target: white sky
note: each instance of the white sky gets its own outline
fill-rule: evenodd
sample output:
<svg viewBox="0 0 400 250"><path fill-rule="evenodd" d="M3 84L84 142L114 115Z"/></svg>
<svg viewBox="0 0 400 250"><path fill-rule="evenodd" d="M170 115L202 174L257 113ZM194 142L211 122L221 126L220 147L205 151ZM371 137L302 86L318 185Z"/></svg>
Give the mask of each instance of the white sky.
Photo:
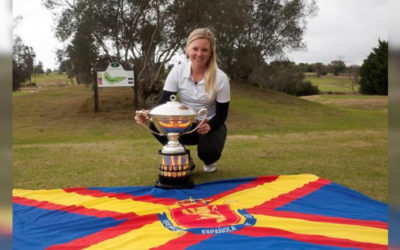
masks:
<svg viewBox="0 0 400 250"><path fill-rule="evenodd" d="M47 68L54 69L56 62L56 58L55 54L57 49L63 48L63 44L61 43L55 38L54 31L56 25L52 13L43 6L40 0L12 0L13 4L13 19L18 16L22 16L22 19L13 31L13 33L20 36L25 44L32 47L36 53L36 63L42 61L45 71Z"/></svg>
<svg viewBox="0 0 400 250"><path fill-rule="evenodd" d="M11 14L11 1L6 1L2 0L4 1L0 1L0 48L0 52L6 52L9 50L9 46L11 43L11 28L10 30L11 24L11 19L12 21Z"/></svg>
<svg viewBox="0 0 400 250"><path fill-rule="evenodd" d="M388 41L388 24L389 4L387 0L318 0L317 2L319 9L317 16L308 21L307 29L305 33L304 40L307 46L307 51L292 52L289 56L290 60L298 62L317 62L328 63L333 60L342 59L347 65L356 64L362 64L363 60L368 56L372 48L378 46L378 39L384 40Z"/></svg>
<svg viewBox="0 0 400 250"><path fill-rule="evenodd" d="M318 62L327 63L339 59L344 61L347 65L356 64L362 64L363 60L367 57L373 47L377 47L379 38L382 40L388 40L389 21L388 23L389 4L389 0L316 0L319 7L317 16L308 20L307 29L304 36L304 40L307 45L307 50L291 52L287 54L288 58L297 63L304 62L311 63ZM63 48L62 44L55 39L54 34L54 29L56 24L50 11L43 7L40 0L13 0L13 18L20 15L24 18L15 29L13 33L20 36L26 45L32 46L36 53L36 62L42 61L45 69L49 68L54 69L56 61L55 56L56 49ZM0 51L2 45L0 39Z"/></svg>

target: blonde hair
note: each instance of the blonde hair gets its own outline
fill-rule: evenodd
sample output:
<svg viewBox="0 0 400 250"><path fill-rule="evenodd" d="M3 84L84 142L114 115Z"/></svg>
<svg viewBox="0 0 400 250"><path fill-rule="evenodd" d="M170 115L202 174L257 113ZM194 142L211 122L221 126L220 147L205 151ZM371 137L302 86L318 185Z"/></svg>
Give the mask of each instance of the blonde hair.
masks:
<svg viewBox="0 0 400 250"><path fill-rule="evenodd" d="M209 98L211 98L214 92L216 81L217 65L216 44L214 36L210 29L206 28L199 28L192 31L189 36L186 43L186 46L189 46L192 41L199 39L206 39L209 41L210 47L210 57L207 66L204 78L205 82L205 89Z"/></svg>

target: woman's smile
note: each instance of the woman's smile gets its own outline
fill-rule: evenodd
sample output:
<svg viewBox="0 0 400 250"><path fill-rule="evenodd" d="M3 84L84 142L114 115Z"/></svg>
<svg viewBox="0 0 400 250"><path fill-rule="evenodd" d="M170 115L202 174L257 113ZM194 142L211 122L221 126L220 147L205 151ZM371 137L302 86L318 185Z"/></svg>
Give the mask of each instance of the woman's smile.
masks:
<svg viewBox="0 0 400 250"><path fill-rule="evenodd" d="M192 64L197 64L194 66L206 66L211 54L209 41L207 39L199 38L201 39L197 39L192 42L186 47L186 51Z"/></svg>

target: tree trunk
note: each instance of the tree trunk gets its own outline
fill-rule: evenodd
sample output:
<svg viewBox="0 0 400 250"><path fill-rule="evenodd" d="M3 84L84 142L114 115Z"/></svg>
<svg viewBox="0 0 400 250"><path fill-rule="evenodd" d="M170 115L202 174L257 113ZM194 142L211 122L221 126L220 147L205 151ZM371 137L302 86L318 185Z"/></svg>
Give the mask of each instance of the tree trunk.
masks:
<svg viewBox="0 0 400 250"><path fill-rule="evenodd" d="M161 80L157 80L153 85L151 89L147 89L146 86L150 85L150 82L142 80L135 85L134 90L134 102L135 110L144 109L149 109L155 106L157 103L161 94L163 86L163 82Z"/></svg>

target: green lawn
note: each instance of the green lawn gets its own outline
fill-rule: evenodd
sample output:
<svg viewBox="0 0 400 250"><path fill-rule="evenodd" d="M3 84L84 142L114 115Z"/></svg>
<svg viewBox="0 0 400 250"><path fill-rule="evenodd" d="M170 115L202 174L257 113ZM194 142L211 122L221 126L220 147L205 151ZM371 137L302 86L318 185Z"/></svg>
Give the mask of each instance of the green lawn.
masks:
<svg viewBox="0 0 400 250"><path fill-rule="evenodd" d="M352 93L353 91L351 88L351 81L349 77L345 76L336 76L329 74L318 77L315 75L313 75L307 74L305 80L309 80L312 84L318 86L319 90L324 93L330 93L328 92L338 93ZM358 91L358 87L356 87L355 90Z"/></svg>
<svg viewBox="0 0 400 250"><path fill-rule="evenodd" d="M388 112L388 96L356 95L352 95L346 94L348 95L318 95L302 97L302 99L308 100L319 103L352 109L365 110L379 110L384 112Z"/></svg>
<svg viewBox="0 0 400 250"><path fill-rule="evenodd" d="M53 73L45 74L33 74L31 78L32 83L36 83L37 85L42 87L55 86L62 86L70 84L73 84L75 80L71 79L68 79L66 73L62 73L52 72ZM21 85L24 86L30 83L27 81Z"/></svg>
<svg viewBox="0 0 400 250"><path fill-rule="evenodd" d="M311 173L359 191L375 199L387 202L387 143L388 139L387 122L387 97L335 96L317 96L310 99L298 98L273 91L231 84L232 98L227 126L229 130L225 148L216 173L212 174L204 174L201 170L201 161L197 158L195 147L189 147L193 154L197 168L192 178L196 184L213 180L249 176ZM78 85L66 85L62 87L43 87L35 92L15 92L13 102L13 187L30 189L87 186L117 186L152 185L157 176L157 168L160 159L157 152L161 147L150 134L134 122L134 110L132 106L132 88L101 89L99 103L100 113L93 113L92 88ZM356 100L363 100L364 104L356 106L343 105L350 97ZM384 101L378 105L367 105L370 98Z"/></svg>

